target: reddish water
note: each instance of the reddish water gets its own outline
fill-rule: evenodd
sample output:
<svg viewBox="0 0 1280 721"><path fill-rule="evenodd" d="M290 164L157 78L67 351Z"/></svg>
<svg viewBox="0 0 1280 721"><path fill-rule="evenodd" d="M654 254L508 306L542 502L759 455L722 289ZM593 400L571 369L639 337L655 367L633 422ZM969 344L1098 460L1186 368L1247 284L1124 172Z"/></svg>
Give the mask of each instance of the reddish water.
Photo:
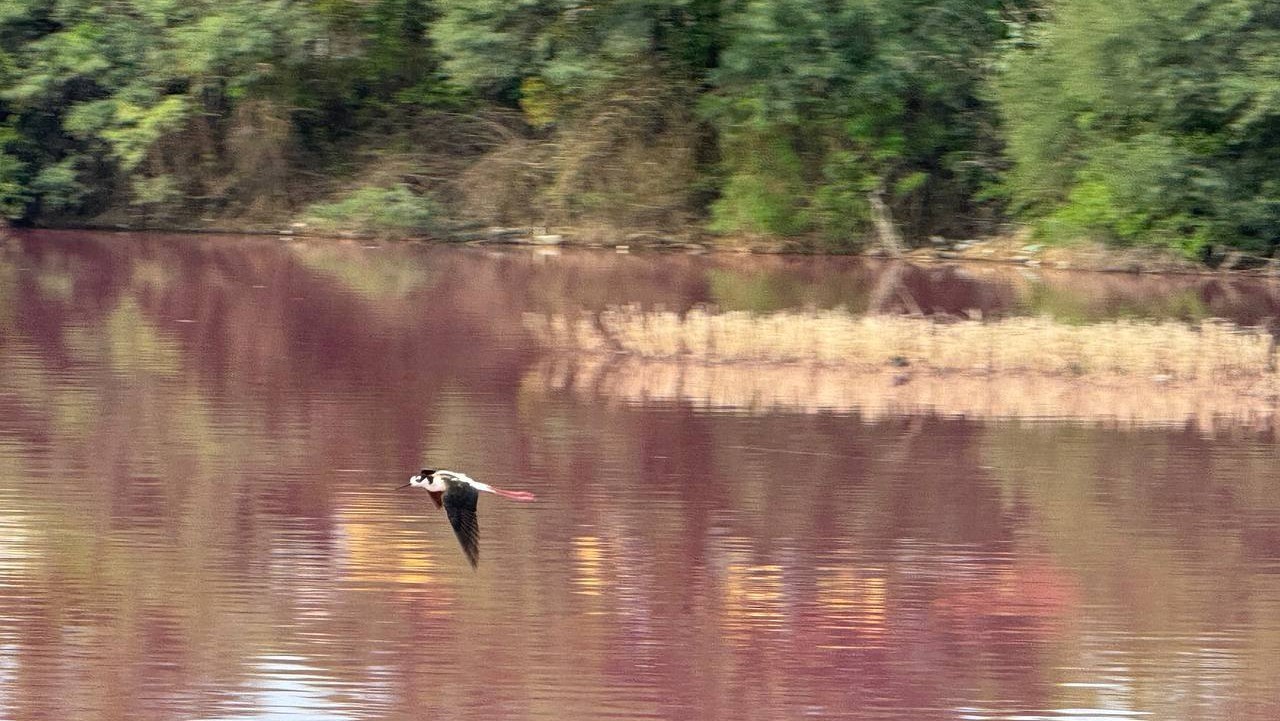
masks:
<svg viewBox="0 0 1280 721"><path fill-rule="evenodd" d="M532 253L62 233L0 239L0 719L798 719L1176 719L1270 721L1280 714L1280 449L1273 438L1244 432L1207 436L1180 430L924 417L865 422L855 414L705 411L671 402L639 404L558 392L534 381L539 354L522 331L521 314L632 302L678 308L704 302L762 310L813 305L961 313L1059 312L1070 319L1221 315L1250 323L1268 316L1278 294L1265 282L1079 275L1026 277L1011 270L906 269L886 291L883 268L846 260ZM392 490L424 463L540 494L536 505L481 499L482 562L474 573L424 493Z"/></svg>

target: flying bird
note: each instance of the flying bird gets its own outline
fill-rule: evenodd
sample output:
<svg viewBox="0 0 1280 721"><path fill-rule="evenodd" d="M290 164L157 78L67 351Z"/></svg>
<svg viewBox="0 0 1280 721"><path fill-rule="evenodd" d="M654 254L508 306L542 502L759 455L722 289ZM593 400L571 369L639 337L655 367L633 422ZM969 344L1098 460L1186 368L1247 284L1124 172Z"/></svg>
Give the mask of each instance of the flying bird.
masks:
<svg viewBox="0 0 1280 721"><path fill-rule="evenodd" d="M477 567L479 555L479 528L476 512L478 496L482 492L493 493L501 497L516 501L529 502L536 500L535 495L528 492L499 489L477 481L462 473L445 470L423 469L420 473L412 476L407 483L398 488L418 487L426 490L437 507L444 509L463 550L473 568Z"/></svg>

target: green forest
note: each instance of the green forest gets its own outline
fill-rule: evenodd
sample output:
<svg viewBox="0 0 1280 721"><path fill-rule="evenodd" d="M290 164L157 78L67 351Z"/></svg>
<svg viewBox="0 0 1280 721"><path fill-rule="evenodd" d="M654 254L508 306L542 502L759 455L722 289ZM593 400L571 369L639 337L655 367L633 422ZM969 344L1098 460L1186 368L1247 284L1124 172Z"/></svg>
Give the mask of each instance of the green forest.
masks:
<svg viewBox="0 0 1280 721"><path fill-rule="evenodd" d="M355 227L393 234L428 235L466 226L519 224L793 239L819 250L854 250L892 229L909 243L989 235L1016 221L1049 243L1079 239L1167 248L1193 256L1217 244L1270 255L1280 237L1280 4L1259 0L238 0L3 0L0 4L0 214L17 223L153 226L277 224L301 218L319 228Z"/></svg>

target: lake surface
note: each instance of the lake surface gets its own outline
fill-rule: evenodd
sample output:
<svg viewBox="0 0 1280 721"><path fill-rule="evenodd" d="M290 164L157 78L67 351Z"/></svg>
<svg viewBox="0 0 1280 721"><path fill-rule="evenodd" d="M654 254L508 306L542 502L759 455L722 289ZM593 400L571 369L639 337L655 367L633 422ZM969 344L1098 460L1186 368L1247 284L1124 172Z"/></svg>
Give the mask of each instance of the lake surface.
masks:
<svg viewBox="0 0 1280 721"><path fill-rule="evenodd" d="M1211 434L1180 428L931 415L875 416L797 407L764 412L568 392L538 381L543 357L522 324L523 313L580 311L630 303L683 310L701 304L760 311L811 307L959 315L1048 314L1074 322L1120 317L1265 321L1280 313L1280 291L1265 280L1028 273L1013 268L887 267L850 259L543 253L233 238L23 233L0 239L0 719L33 719L839 719L1272 720L1280 717L1280 451L1273 431L1243 428ZM421 466L459 469L497 485L537 492L536 505L480 499L481 565L469 568L445 520L422 492L393 490Z"/></svg>

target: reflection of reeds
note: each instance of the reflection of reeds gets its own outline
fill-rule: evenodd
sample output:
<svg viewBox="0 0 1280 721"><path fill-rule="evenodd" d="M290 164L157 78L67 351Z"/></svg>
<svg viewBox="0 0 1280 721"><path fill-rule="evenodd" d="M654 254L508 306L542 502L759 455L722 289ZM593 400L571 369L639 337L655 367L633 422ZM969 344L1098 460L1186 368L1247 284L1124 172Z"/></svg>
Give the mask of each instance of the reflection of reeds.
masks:
<svg viewBox="0 0 1280 721"><path fill-rule="evenodd" d="M910 413L928 412L979 418L1065 418L1154 424L1187 423L1207 427L1217 423L1267 425L1275 414L1275 394L1279 389L1273 381L1228 380L1222 383L1167 381L1110 375L1087 378L1033 374L915 373L906 381L895 371L865 371L794 364L723 364L683 363L667 360L611 359L599 357L548 361L525 381L532 385L630 402L681 401L705 408L749 411L858 412L870 419Z"/></svg>
<svg viewBox="0 0 1280 721"><path fill-rule="evenodd" d="M653 313L624 310L576 320L559 317L527 317L529 328L551 348L572 352L549 357L529 378L528 383L630 402L681 401L704 407L762 412L771 410L859 412L868 417L924 412L985 418L1069 418L1140 423L1212 425L1217 423L1271 425L1280 379L1271 364L1271 337L1263 331L1213 322L1200 324L1115 322L1088 326L1067 326L1040 319L1011 319L993 323L959 322L942 324L919 318L855 317L837 313L781 314L770 316Z"/></svg>

